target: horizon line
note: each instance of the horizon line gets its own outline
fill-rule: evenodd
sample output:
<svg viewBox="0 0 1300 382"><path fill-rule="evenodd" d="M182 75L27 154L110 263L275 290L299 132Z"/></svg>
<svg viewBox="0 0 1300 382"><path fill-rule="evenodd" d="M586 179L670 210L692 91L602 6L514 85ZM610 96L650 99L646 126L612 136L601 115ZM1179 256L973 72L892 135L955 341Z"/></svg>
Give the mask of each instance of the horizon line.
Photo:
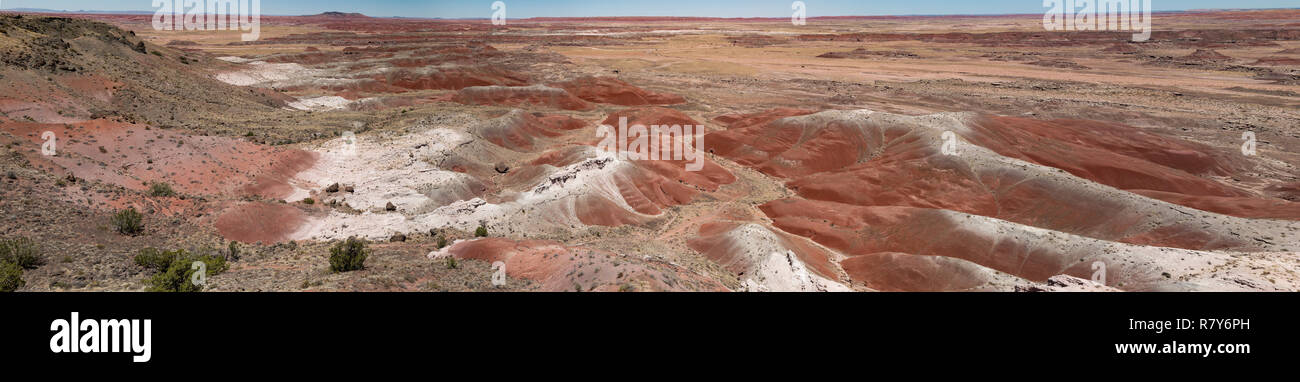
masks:
<svg viewBox="0 0 1300 382"><path fill-rule="evenodd" d="M757 20L769 19L776 20L788 19L790 16L679 16L657 15L607 15L603 16L540 16L517 18L505 18L509 20L583 19L644 18L684 19L712 19ZM927 14L889 14L867 15L834 15L808 16L807 19L889 17L921 17L954 16L988 17L1003 16L1022 16L1041 15L1041 13L1013 13L949 13ZM91 14L128 15L153 15L158 11L138 10L124 10L120 11L100 10L63 10L25 7L23 8L0 8L0 11L5 11L21 13ZM283 17L303 17L318 16L330 13L339 13L347 15L358 15L369 18L392 19L462 20L490 20L491 17L382 16L373 16L358 12L332 11L325 11L320 13L310 14L264 14L260 16ZM1300 7L1270 7L1266 8L1217 8L1152 10L1153 13L1184 13L1281 10L1300 10Z"/></svg>

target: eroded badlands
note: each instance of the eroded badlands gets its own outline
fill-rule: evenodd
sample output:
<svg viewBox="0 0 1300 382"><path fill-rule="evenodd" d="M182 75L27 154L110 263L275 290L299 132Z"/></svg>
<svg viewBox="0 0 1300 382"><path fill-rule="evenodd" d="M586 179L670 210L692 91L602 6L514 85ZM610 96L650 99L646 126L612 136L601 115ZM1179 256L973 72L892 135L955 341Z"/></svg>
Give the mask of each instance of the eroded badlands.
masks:
<svg viewBox="0 0 1300 382"><path fill-rule="evenodd" d="M1128 43L1126 34L1036 31L1033 16L813 19L805 29L775 20L671 19L521 20L505 28L469 21L378 19L352 14L266 18L262 41L240 43L236 34L152 31L139 16L89 15L68 19L0 14L0 83L0 135L5 141L4 233L39 238L65 259L28 272L30 290L141 290L144 276L130 259L142 247L221 249L236 241L244 250L213 283L214 290L853 291L1293 291L1300 288L1300 154L1300 65L1300 14L1293 10L1171 14L1149 43ZM603 148L600 127L628 125L702 126L698 137L663 136L648 140L651 150L699 141L702 167L693 172L687 158L643 159ZM339 274L328 272L328 246L351 237L366 239L374 250L366 270ZM111 214L129 206L146 213L145 235L122 236L104 227ZM47 130L57 137L57 155L42 153ZM1254 154L1242 152L1244 131L1257 138ZM494 286L495 263L503 264L508 282ZM67 43L70 49L49 51L50 38ZM158 183L171 185L173 196L154 192Z"/></svg>

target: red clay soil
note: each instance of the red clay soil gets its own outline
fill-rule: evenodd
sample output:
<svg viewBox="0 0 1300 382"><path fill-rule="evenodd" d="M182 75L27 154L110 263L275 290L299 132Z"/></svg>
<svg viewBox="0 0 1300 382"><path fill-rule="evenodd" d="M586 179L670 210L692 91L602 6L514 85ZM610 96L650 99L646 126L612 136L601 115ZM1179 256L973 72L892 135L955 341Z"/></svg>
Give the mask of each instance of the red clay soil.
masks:
<svg viewBox="0 0 1300 382"><path fill-rule="evenodd" d="M1217 213L1250 218L1300 219L1300 205L1284 200L1260 197L1250 192L1213 180L1208 176L1231 177L1244 177L1250 166L1241 156L1195 143L1149 133L1128 126L1092 121L1068 120L1042 121L1022 118L989 116L978 119L971 127L978 132L969 139L1000 154L1064 170L1074 175L1114 187L1173 203Z"/></svg>
<svg viewBox="0 0 1300 382"><path fill-rule="evenodd" d="M680 181L676 178L670 178L646 168L645 165L650 163L638 163L637 167L632 167L615 175L615 182L623 199L635 210L643 214L657 215L661 212L659 208L685 204L693 200L699 193L696 189ZM712 186L716 190L716 183L705 183L704 187ZM676 172L683 171L676 168Z"/></svg>
<svg viewBox="0 0 1300 382"><path fill-rule="evenodd" d="M687 160L666 160L634 161L638 166L649 170L671 181L681 181L707 191L714 191L722 185L734 182L735 176L712 161L704 159L701 171L686 171ZM612 128L610 131L617 140L619 120L627 117L627 126L643 125L647 127L655 125L665 126L680 125L702 126L702 124L677 110L654 106L627 108L610 114L601 124ZM662 153L660 145L653 143L662 141L657 139L651 142L650 150ZM595 144L600 138L596 138L591 143ZM705 139L705 150L709 147ZM699 139L703 139L702 133Z"/></svg>
<svg viewBox="0 0 1300 382"><path fill-rule="evenodd" d="M974 44L985 46L1020 47L1060 47L1094 45L1110 45L1131 41L1132 32L1086 31L1055 32L1039 31L1009 31L972 33L964 32L933 33L861 33L827 34L808 34L793 36L795 40L810 41L872 42L907 41L917 41L935 43ZM1300 30L1290 29L1249 29L1243 30L1199 29L1197 30L1155 31L1147 44L1166 43L1181 47L1202 47L1228 44L1238 46L1276 46L1276 40L1300 40Z"/></svg>
<svg viewBox="0 0 1300 382"><path fill-rule="evenodd" d="M786 119L777 119L781 115L803 113L799 110L784 110L742 117L731 125L727 130L708 134L704 141L707 151L730 158L740 164L754 168L768 175L787 178L844 168L865 159L871 149L884 147L880 136L868 136L864 127L855 121L832 121L826 124L812 124ZM770 118L771 122L758 122Z"/></svg>
<svg viewBox="0 0 1300 382"><path fill-rule="evenodd" d="M837 170L803 176L788 182L787 186L804 198L867 206L903 206L946 209L967 213L994 216L1003 211L996 188L985 187L980 178L972 176L971 170L962 164L940 155L923 154L918 151L926 147L916 142L910 142L896 150L890 150L871 160ZM1003 182L999 183L1014 184L1020 187L1033 187L1035 183L1022 184L1014 180Z"/></svg>
<svg viewBox="0 0 1300 382"><path fill-rule="evenodd" d="M1292 182L1290 183L1277 184L1267 187L1265 190L1281 199L1291 201L1300 201L1300 182Z"/></svg>
<svg viewBox="0 0 1300 382"><path fill-rule="evenodd" d="M1283 66L1300 66L1300 58L1270 56L1268 57L1261 58L1254 63L1256 65Z"/></svg>
<svg viewBox="0 0 1300 382"><path fill-rule="evenodd" d="M1208 250L1241 248L1250 244L1238 238L1199 229L1193 224L1177 224L1163 226L1149 231L1117 240L1124 243L1152 246Z"/></svg>
<svg viewBox="0 0 1300 382"><path fill-rule="evenodd" d="M716 191L721 185L735 182L735 177L717 164L706 160L701 171L687 171L687 160L634 160L631 166L623 167L610 175L621 197L633 210L627 210L614 201L600 195L582 195L573 200L572 213L586 225L615 226L644 223L647 215L658 215L667 207L689 203L702 192ZM530 151L540 146L536 141L588 128L585 122L565 116L530 113L517 110L474 129L472 133L498 146L518 151ZM520 168L512 169L503 182L506 186L529 187L537 183L528 180L540 180L547 171L542 166L561 167L569 166L592 158L580 145L560 147L544 153ZM674 110L660 108L628 109L624 115L631 115L636 122L653 123L696 123L688 117Z"/></svg>
<svg viewBox="0 0 1300 382"><path fill-rule="evenodd" d="M633 210L628 210L604 196L588 194L577 197L572 206L574 215L584 224L615 227L624 225L646 223L647 217L635 214L659 215L663 208L690 203L702 192L716 190L723 181L727 183L735 180L729 173L719 167L704 167L707 171L693 172L685 171L682 164L672 164L667 161L633 161L633 166L623 167L610 175L621 197ZM572 147L559 149L542 155L537 161L548 162L531 165L525 168L536 168L542 165L563 167L589 158Z"/></svg>
<svg viewBox="0 0 1300 382"><path fill-rule="evenodd" d="M706 144L718 154L769 174L790 179L786 184L802 198L772 202L763 209L778 227L848 253L902 252L923 255L949 255L945 252L919 253L915 249L879 246L864 248L848 220L825 227L818 226L832 217L858 218L876 208L897 207L952 210L1095 238L1192 249L1218 249L1251 246L1220 226L1202 227L1191 221L1162 220L1107 196L1010 168L972 168L962 160L940 154L932 142L907 126L877 126L864 121L838 120L831 118L803 118L735 127L706 136ZM1193 207L1245 217L1300 218L1294 203L1276 199L1265 199L1198 175L1232 175L1246 166L1233 156L1196 144L1145 133L1126 126L1084 121L1041 121L1018 118L983 117L972 123L966 139L1004 155L1059 168L1086 179ZM887 219L861 226L884 230L923 230L919 227L894 226L903 222ZM907 224L931 224L926 220L906 219ZM983 255L967 253L958 257L973 259ZM788 202L800 208L774 208ZM868 210L849 209L860 205Z"/></svg>
<svg viewBox="0 0 1300 382"><path fill-rule="evenodd" d="M543 153L527 164L537 166L547 165L557 167L562 167L577 163L588 158L583 147L575 145L560 148Z"/></svg>
<svg viewBox="0 0 1300 382"><path fill-rule="evenodd" d="M1194 224L1177 220L1156 220L1146 211L1134 209L1105 195L1083 191L1069 183L1058 183L1013 171L978 171L953 158L932 153L920 154L921 147L910 148L900 145L869 161L840 170L801 177L788 183L801 197L813 200L862 206L900 206L949 210L997 218L1022 224L1107 240L1121 240L1158 229L1180 229L1198 232L1207 240L1188 241L1171 237L1169 241L1145 243L1191 249L1216 249L1245 244L1220 227L1199 228ZM1188 207L1209 207L1197 204Z"/></svg>
<svg viewBox="0 0 1300 382"><path fill-rule="evenodd" d="M1081 120L1057 120L1045 121L1018 117L982 116L969 126L977 131L973 142L1007 156L1066 170L1075 175L1123 189L1150 189L1193 194L1230 196L1243 195L1243 191L1212 182L1193 179L1187 175L1227 176L1242 172L1249 166L1241 157L1200 144L1150 133L1134 127L1104 122ZM1187 173L1176 180L1161 180L1178 172Z"/></svg>
<svg viewBox="0 0 1300 382"><path fill-rule="evenodd" d="M543 291L615 291L624 290L647 291L726 291L725 287L717 282L664 262L620 255L604 251L580 247L570 247L557 242L541 240L514 241L502 238L487 238L457 243L447 249L456 258L505 263L506 274L513 278L532 280L540 284Z"/></svg>
<svg viewBox="0 0 1300 382"><path fill-rule="evenodd" d="M686 99L677 95L647 91L617 79L609 77L599 77L587 76L570 81L556 84L552 86L562 88L577 97L590 102L631 106L654 105L667 105L684 103Z"/></svg>
<svg viewBox="0 0 1300 382"><path fill-rule="evenodd" d="M57 138L58 156L43 157L39 149L26 152L30 160L50 160L57 168L52 170L57 173L70 172L78 177L118 185L129 189L144 190L153 182L168 182L177 192L193 195L233 194L240 191L267 197L282 197L288 194L284 180L311 166L315 160L314 154L296 150L288 150L264 146L230 138L186 135L167 130L152 129L141 125L99 119L72 124L6 123L1 128L18 137L26 137L36 149L45 141L40 137L43 131L52 131Z"/></svg>
<svg viewBox="0 0 1300 382"><path fill-rule="evenodd" d="M618 128L620 119L626 117L627 119L627 126L640 125L644 126L659 125L669 126L674 125L699 125L701 124L678 110L663 107L652 106L648 107L637 107L620 110L609 115L601 124Z"/></svg>
<svg viewBox="0 0 1300 382"><path fill-rule="evenodd" d="M864 282L875 288L917 288L916 284L899 284L899 280L887 278L857 262L865 262L869 265L879 265L881 259L853 260L860 256L877 256L882 253L898 253L919 256L936 256L960 259L1033 281L1041 281L1058 274L1068 274L1078 277L1088 277L1089 273L1080 264L1104 258L1107 254L1079 251L1068 245L1044 245L1040 242L1027 242L1020 239L1025 233L984 230L951 218L940 210L905 207L864 207L796 199L786 199L764 204L759 208L773 219L774 226L791 233L809 238L851 257L841 263L854 283ZM973 270L963 265L948 264L926 271L968 273ZM1211 239L1203 247L1216 248L1239 246L1241 243L1221 243ZM947 275L940 273L923 278L932 283L943 283ZM1192 232L1194 227L1172 227L1167 232ZM1113 272L1112 282L1128 282L1120 272ZM1188 238L1166 237L1159 241L1188 241ZM968 279L955 284L961 288L974 280ZM902 264L897 266L919 268L917 264ZM967 276L956 276L954 281L961 280Z"/></svg>
<svg viewBox="0 0 1300 382"><path fill-rule="evenodd" d="M292 205L280 203L250 202L231 207L222 212L215 222L215 227L221 235L227 239L247 243L261 243L268 244L281 242L286 240L305 222L307 217L305 213Z"/></svg>
<svg viewBox="0 0 1300 382"><path fill-rule="evenodd" d="M294 54L284 54L271 57L265 59L266 62L279 63L295 63L303 65L316 65L340 62L352 60L389 58L394 55L391 53L386 53L370 51L359 52L353 51L330 51L326 52L309 52Z"/></svg>
<svg viewBox="0 0 1300 382"><path fill-rule="evenodd" d="M484 86L486 87L470 87L459 90L452 100L459 103L470 105L493 105L522 107L531 106L546 107L558 109L583 111L593 109L590 104L570 94L566 90L555 88L530 86L526 87Z"/></svg>
<svg viewBox="0 0 1300 382"><path fill-rule="evenodd" d="M572 204L572 213L583 223L588 225L615 226L644 223L647 218L642 215L659 215L663 208L690 203L701 193L715 191L721 186L735 181L735 177L716 163L705 160L701 171L688 171L686 160L632 160L630 166L621 167L609 175L622 199L631 207L630 211L604 196L588 194L577 197ZM556 133L578 126L580 121L556 116L541 116L515 111L506 117L506 124L478 128L474 133L502 147L518 150L529 150L537 146L533 140L549 137ZM593 157L580 145L560 147L543 153L519 169L512 169L503 184L525 187L531 187L529 180L541 180L548 168L574 165ZM695 123L689 117L668 109L655 112L632 112L636 121L650 123Z"/></svg>
<svg viewBox="0 0 1300 382"><path fill-rule="evenodd" d="M714 121L727 126L728 129L733 128L741 128L761 124L765 124L774 120L782 118L811 114L818 110L786 108L778 108L770 110L754 113L746 114L726 114L713 118Z"/></svg>
<svg viewBox="0 0 1300 382"><path fill-rule="evenodd" d="M540 113L532 113L516 110L503 117L503 123L485 125L474 132L478 136L498 146L521 152L533 151L535 140L561 136L566 132L587 127L587 122L564 115L548 115Z"/></svg>
<svg viewBox="0 0 1300 382"><path fill-rule="evenodd" d="M626 210L613 201L605 197L597 195L580 195L575 201L573 206L575 215L583 225L595 226L616 227L626 225L632 225L644 223L648 220ZM650 214L659 212L658 207L652 204L638 203L634 206L640 213Z"/></svg>
<svg viewBox="0 0 1300 382"><path fill-rule="evenodd" d="M863 207L786 198L759 206L767 215L773 217L773 224L784 231L807 237L849 256L867 255L885 252L894 252L928 256L944 256L964 259L1032 280L1042 280L1057 274L1078 259L1065 259L1052 248L1029 248L1025 244L1012 241L999 241L997 237L989 237L980 232L970 230L945 216L939 210L904 207Z"/></svg>
<svg viewBox="0 0 1300 382"><path fill-rule="evenodd" d="M389 71L384 74L375 76L374 79L399 88L415 90L441 89L450 90L460 90L468 87L497 85L502 86L524 86L529 84L529 79L527 75L499 68L486 66L429 69L426 74L410 70L397 70Z"/></svg>
<svg viewBox="0 0 1300 382"><path fill-rule="evenodd" d="M1198 196L1147 190L1129 190L1132 192L1152 198L1205 211L1217 212L1234 216L1253 218L1296 220L1300 215L1300 204L1294 200L1272 199L1253 197Z"/></svg>
<svg viewBox="0 0 1300 382"><path fill-rule="evenodd" d="M0 93L0 111L19 121L28 120L44 123L66 123L81 122L89 119L93 109L87 105L87 101L109 102L114 94L114 89L124 84L98 75L90 74L60 74L49 76L24 76L20 74L5 79L6 90ZM54 79L52 83L46 78Z"/></svg>
<svg viewBox="0 0 1300 382"><path fill-rule="evenodd" d="M246 185L240 190L242 195L249 195L272 199L280 199L290 196L294 191L294 187L289 184L289 180L301 172L313 167L319 158L319 154L312 152L297 150L284 150L278 157L269 159L264 169L254 178L253 182Z"/></svg>
<svg viewBox="0 0 1300 382"><path fill-rule="evenodd" d="M687 184L704 191L713 192L723 185L729 184L735 181L736 177L724 168L706 158L700 171L686 171L687 161L666 160L652 161L633 161L638 166L657 174L667 181Z"/></svg>

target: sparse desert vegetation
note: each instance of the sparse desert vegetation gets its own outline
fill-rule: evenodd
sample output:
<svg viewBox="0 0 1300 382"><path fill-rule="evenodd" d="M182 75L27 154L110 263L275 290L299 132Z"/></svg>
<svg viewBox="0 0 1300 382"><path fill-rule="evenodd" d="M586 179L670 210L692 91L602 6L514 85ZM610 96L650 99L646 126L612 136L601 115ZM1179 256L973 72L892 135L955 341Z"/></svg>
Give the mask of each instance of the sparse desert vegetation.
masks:
<svg viewBox="0 0 1300 382"><path fill-rule="evenodd" d="M143 220L143 215L133 207L120 211L113 215L111 220L111 224L115 231L121 234L132 236L140 234L144 231Z"/></svg>
<svg viewBox="0 0 1300 382"><path fill-rule="evenodd" d="M25 282L22 277L23 269L15 263L6 261L0 261L0 292L13 292L24 286Z"/></svg>
<svg viewBox="0 0 1300 382"><path fill-rule="evenodd" d="M176 196L176 192L172 188L170 184L162 182L155 182L150 185L150 195L156 197L169 197Z"/></svg>
<svg viewBox="0 0 1300 382"><path fill-rule="evenodd" d="M201 292L205 286L201 283L194 283L195 272L199 272L201 268L195 266L196 261L204 264L202 268L207 276L217 275L229 269L225 256L209 254L198 255L192 254L185 250L174 250L168 251L151 248L145 248L134 259L136 264L153 272L148 282L150 286L149 290L155 292Z"/></svg>
<svg viewBox="0 0 1300 382"><path fill-rule="evenodd" d="M364 240L353 237L349 238L337 244L330 249L329 263L331 271L337 273L346 272L365 269L365 262L370 252L366 248L367 244Z"/></svg>
<svg viewBox="0 0 1300 382"><path fill-rule="evenodd" d="M44 264L45 262L39 247L33 240L23 237L0 239L0 262L6 262L14 264L23 269L34 269Z"/></svg>

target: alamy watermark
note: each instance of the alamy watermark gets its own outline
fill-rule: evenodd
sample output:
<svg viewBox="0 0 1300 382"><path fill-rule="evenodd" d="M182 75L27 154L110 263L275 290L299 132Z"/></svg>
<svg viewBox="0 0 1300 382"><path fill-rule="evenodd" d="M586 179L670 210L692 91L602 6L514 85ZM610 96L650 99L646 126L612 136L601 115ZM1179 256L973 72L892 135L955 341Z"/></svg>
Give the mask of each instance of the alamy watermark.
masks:
<svg viewBox="0 0 1300 382"><path fill-rule="evenodd" d="M600 125L595 132L601 140L596 147L602 150L615 153L622 160L684 160L688 162L685 167L686 171L696 172L702 170L704 165L703 142L702 134L706 131L703 125L652 125L648 127L640 124L628 126L628 117L620 117L618 129L608 125Z"/></svg>
<svg viewBox="0 0 1300 382"><path fill-rule="evenodd" d="M1241 151L1242 155L1247 156L1257 156L1257 145L1256 134L1252 131L1245 131L1242 135L1243 143L1241 147Z"/></svg>
<svg viewBox="0 0 1300 382"><path fill-rule="evenodd" d="M1152 31L1152 0L1043 0L1043 7L1050 7L1043 17L1043 27L1049 31L1127 31L1138 32L1131 37L1134 42L1144 42L1150 39Z"/></svg>
<svg viewBox="0 0 1300 382"><path fill-rule="evenodd" d="M42 143L41 150L43 156L53 156L57 155L57 139L56 134L52 131L44 131L40 137L45 141Z"/></svg>
<svg viewBox="0 0 1300 382"><path fill-rule="evenodd" d="M249 32L241 34L241 41L254 41L260 38L261 0L153 0L152 4L156 9L152 22L153 29L160 31L202 31L235 30Z"/></svg>
<svg viewBox="0 0 1300 382"><path fill-rule="evenodd" d="M57 319L51 322L49 329L53 333L49 343L49 348L52 353L123 353L130 354L134 363L150 362L151 356L151 319L81 319L78 312L70 312L70 319Z"/></svg>
<svg viewBox="0 0 1300 382"><path fill-rule="evenodd" d="M352 131L345 131L341 133L340 140L342 144L341 149L341 154L346 158L355 158L358 154L358 144L356 134Z"/></svg>
<svg viewBox="0 0 1300 382"><path fill-rule="evenodd" d="M191 277L191 281L192 285L200 287L200 288L206 286L207 282L207 264L202 261L194 261L191 265L191 270L195 270Z"/></svg>
<svg viewBox="0 0 1300 382"><path fill-rule="evenodd" d="M951 131L944 131L941 136L942 141L941 149L941 153L946 156L950 156L959 155L957 138L955 133Z"/></svg>
<svg viewBox="0 0 1300 382"><path fill-rule="evenodd" d="M1092 281L1104 286L1107 285L1107 266L1105 262L1101 261L1096 261L1091 264L1093 272L1090 278Z"/></svg>
<svg viewBox="0 0 1300 382"><path fill-rule="evenodd" d="M491 9L493 12L491 16L491 21L492 25L498 26L502 26L506 25L507 16L506 6L505 2L501 1L496 1L491 4Z"/></svg>
<svg viewBox="0 0 1300 382"><path fill-rule="evenodd" d="M506 286L507 277L506 276L506 263L501 261L492 262L492 269L491 284L495 287L502 287Z"/></svg>
<svg viewBox="0 0 1300 382"><path fill-rule="evenodd" d="M803 1L794 1L791 6L792 12L791 21L793 25L799 26L803 26L807 24L807 4Z"/></svg>

